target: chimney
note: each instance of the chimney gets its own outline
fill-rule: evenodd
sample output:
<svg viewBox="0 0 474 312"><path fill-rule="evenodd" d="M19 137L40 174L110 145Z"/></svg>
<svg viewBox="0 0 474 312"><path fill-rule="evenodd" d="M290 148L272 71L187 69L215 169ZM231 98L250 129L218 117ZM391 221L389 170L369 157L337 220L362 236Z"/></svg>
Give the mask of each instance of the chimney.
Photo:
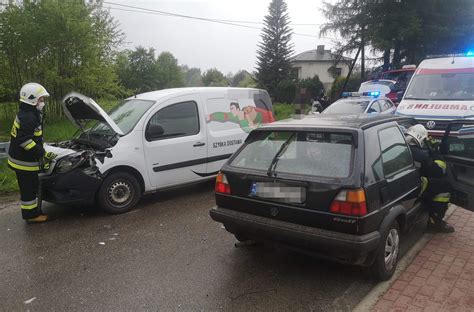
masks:
<svg viewBox="0 0 474 312"><path fill-rule="evenodd" d="M322 45L318 45L317 48L317 53L324 54L324 47L326 46Z"/></svg>

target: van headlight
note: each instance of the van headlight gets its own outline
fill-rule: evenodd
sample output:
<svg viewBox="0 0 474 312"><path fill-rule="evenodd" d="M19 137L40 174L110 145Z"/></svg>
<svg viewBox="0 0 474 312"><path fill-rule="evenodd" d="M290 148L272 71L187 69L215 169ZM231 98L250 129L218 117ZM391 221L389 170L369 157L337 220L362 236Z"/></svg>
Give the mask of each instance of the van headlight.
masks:
<svg viewBox="0 0 474 312"><path fill-rule="evenodd" d="M64 157L57 161L56 165L55 166L55 172L58 173L62 173L70 171L78 167L83 164L86 160L86 157L83 156L83 153L76 153Z"/></svg>

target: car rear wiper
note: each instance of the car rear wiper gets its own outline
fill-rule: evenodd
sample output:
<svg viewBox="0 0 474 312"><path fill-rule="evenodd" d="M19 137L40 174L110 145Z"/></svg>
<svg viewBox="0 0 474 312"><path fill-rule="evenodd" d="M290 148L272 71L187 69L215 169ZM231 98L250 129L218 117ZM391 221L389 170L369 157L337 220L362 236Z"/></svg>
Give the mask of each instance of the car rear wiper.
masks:
<svg viewBox="0 0 474 312"><path fill-rule="evenodd" d="M290 142L296 134L297 133L293 133L282 145L272 160L272 161L267 171L267 175L270 176L271 176L273 171L275 170L277 162L278 162L279 158L284 151L286 151L286 148L289 146Z"/></svg>

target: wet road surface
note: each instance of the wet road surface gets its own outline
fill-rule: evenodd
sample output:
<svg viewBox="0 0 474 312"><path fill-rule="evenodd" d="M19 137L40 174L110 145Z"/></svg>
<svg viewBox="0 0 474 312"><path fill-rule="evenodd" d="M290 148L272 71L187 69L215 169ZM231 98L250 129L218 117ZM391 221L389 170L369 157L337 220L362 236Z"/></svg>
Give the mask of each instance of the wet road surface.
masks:
<svg viewBox="0 0 474 312"><path fill-rule="evenodd" d="M283 310L349 311L376 285L365 269L320 260L287 250L258 245L234 248L235 239L208 216L209 209L214 205L213 186L210 182L195 186L146 196L134 211L121 215L107 215L92 208L61 207L47 204L45 210L56 219L46 224L26 225L21 219L19 206L14 202L0 201L0 310L15 311L73 311L174 310L178 311L203 310Z"/></svg>

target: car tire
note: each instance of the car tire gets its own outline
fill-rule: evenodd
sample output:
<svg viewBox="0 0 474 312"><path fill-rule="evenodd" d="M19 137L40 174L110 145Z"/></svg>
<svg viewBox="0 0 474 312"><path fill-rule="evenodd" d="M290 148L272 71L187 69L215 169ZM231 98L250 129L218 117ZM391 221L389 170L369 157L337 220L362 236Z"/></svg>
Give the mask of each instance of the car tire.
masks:
<svg viewBox="0 0 474 312"><path fill-rule="evenodd" d="M384 281L390 279L396 270L399 258L400 250L400 231L398 223L394 221L383 234L379 246L376 251L375 260L371 268L374 277L378 280Z"/></svg>
<svg viewBox="0 0 474 312"><path fill-rule="evenodd" d="M140 198L141 192L140 186L136 178L131 174L123 172L117 172L109 175L104 179L99 190L98 197L98 201L101 209L110 214L121 214L130 211L138 202Z"/></svg>

